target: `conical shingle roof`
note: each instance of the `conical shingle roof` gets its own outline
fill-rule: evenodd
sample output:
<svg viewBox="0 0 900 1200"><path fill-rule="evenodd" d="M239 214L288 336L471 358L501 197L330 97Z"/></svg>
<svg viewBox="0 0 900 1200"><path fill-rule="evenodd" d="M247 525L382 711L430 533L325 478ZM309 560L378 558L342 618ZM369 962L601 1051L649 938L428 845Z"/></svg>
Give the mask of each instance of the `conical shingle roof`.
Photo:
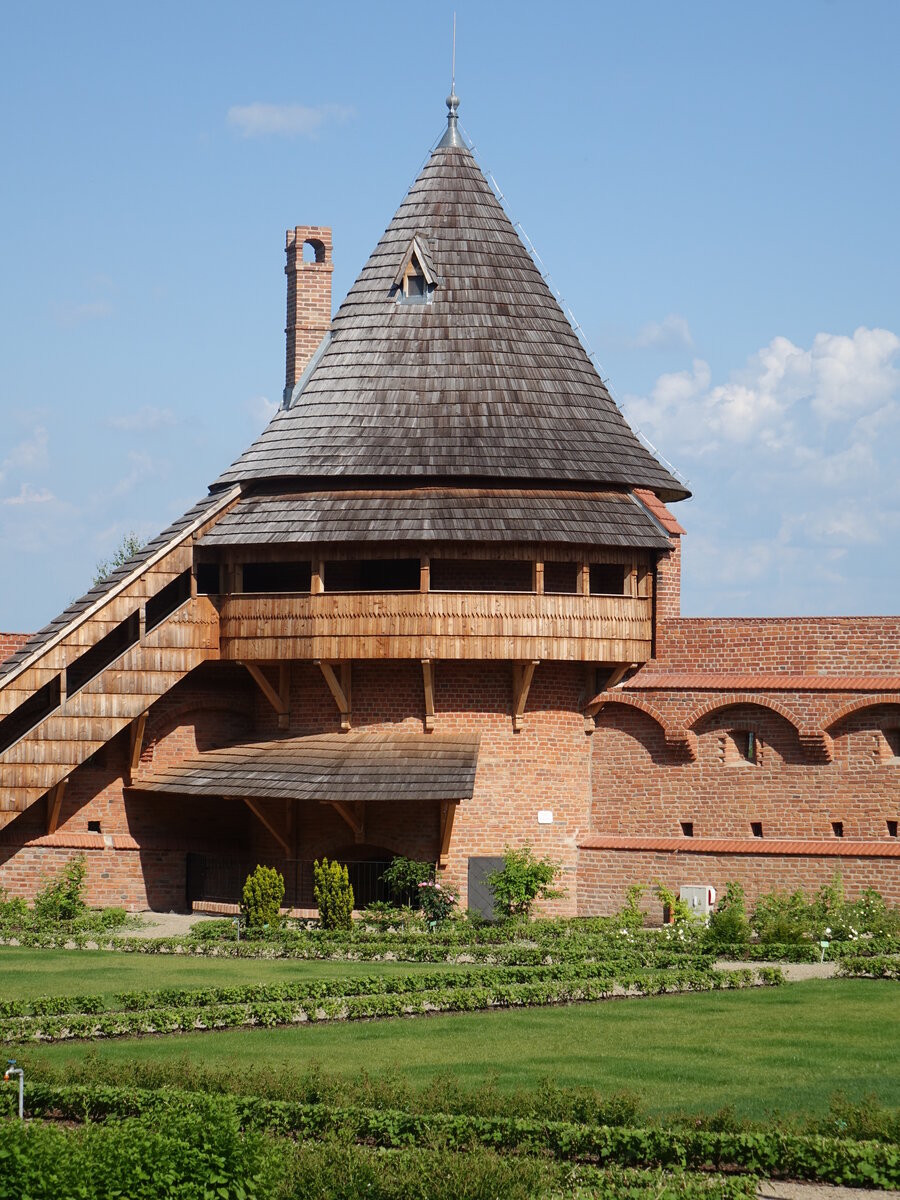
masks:
<svg viewBox="0 0 900 1200"><path fill-rule="evenodd" d="M419 481L492 480L648 488L667 501L690 494L639 442L610 396L585 351L469 150L461 145L441 144L434 150L334 318L331 341L292 407L279 411L263 433L214 486L262 480L383 479ZM428 303L398 303L395 280L414 236L426 247L428 269L439 279Z"/></svg>

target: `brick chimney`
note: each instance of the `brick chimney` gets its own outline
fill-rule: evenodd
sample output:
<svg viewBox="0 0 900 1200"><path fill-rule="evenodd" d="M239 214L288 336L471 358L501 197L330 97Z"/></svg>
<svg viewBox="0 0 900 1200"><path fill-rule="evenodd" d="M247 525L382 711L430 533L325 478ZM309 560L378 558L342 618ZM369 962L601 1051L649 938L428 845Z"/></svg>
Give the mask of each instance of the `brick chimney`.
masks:
<svg viewBox="0 0 900 1200"><path fill-rule="evenodd" d="M285 404L289 401L294 388L331 325L332 259L332 232L329 227L299 226L286 232L287 317L286 322L286 367ZM314 261L304 262L304 248L307 244L313 251Z"/></svg>

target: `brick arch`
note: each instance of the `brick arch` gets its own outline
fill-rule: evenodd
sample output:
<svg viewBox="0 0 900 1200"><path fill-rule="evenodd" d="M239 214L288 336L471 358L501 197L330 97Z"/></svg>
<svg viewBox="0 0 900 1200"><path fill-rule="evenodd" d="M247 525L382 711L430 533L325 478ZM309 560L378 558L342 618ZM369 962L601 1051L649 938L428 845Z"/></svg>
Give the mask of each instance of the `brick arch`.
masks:
<svg viewBox="0 0 900 1200"><path fill-rule="evenodd" d="M827 716L824 727L829 730L840 721L854 713L869 708L892 706L900 709L900 696L896 693L882 693L858 698L844 703Z"/></svg>
<svg viewBox="0 0 900 1200"><path fill-rule="evenodd" d="M645 700L627 693L617 693L599 699L591 703L587 711L591 715L596 716L600 709L608 705L616 704L637 709L645 714L659 726L662 731L667 745L684 749L693 762L697 760L697 741L695 732L679 725L670 724L655 707Z"/></svg>
<svg viewBox="0 0 900 1200"><path fill-rule="evenodd" d="M186 700L176 708L160 715L159 723L153 726L145 743L146 749L151 749L180 726L193 723L187 720L192 714L201 714L205 716L220 714L241 718L249 722L251 718L251 713L246 700L221 696L210 702L201 702L194 699Z"/></svg>
<svg viewBox="0 0 900 1200"><path fill-rule="evenodd" d="M833 754L832 740L825 730L803 724L800 718L786 706L775 700L753 693L736 693L725 699L718 697L699 705L685 721L685 727L692 731L697 723L714 712L742 706L763 708L773 712L793 727L803 747L820 751L827 761L831 761Z"/></svg>

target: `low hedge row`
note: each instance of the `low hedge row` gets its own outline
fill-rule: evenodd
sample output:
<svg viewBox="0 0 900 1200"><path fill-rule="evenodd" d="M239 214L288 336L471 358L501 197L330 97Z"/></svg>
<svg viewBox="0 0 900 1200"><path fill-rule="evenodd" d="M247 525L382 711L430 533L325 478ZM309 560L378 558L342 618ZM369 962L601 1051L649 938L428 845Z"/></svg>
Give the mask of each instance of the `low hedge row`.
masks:
<svg viewBox="0 0 900 1200"><path fill-rule="evenodd" d="M885 955L871 957L857 956L843 958L839 963L836 974L843 977L863 977L891 979L895 980L900 979L900 956L889 956Z"/></svg>
<svg viewBox="0 0 900 1200"><path fill-rule="evenodd" d="M536 965L547 962L575 962L591 959L637 966L669 966L688 961L711 961L715 958L750 961L818 962L823 953L817 943L712 945L698 931L690 931L683 940L666 930L620 935L581 933L551 936L542 929L500 927L492 940L485 940L478 931L468 930L468 937L442 932L352 933L342 936L329 931L285 929L262 940L206 941L190 937L154 938L123 936L105 937L79 931L33 931L0 938L0 944L14 944L34 948L96 948L127 953L188 955L204 957L371 961L391 960L434 963L468 961L504 965ZM825 959L838 960L847 956L880 956L900 953L900 937L880 937L833 943L825 950Z"/></svg>
<svg viewBox="0 0 900 1200"><path fill-rule="evenodd" d="M28 1087L27 1103L30 1116L82 1121L102 1121L140 1117L161 1124L187 1116L221 1122L223 1114L234 1114L240 1128L307 1140L337 1135L385 1148L436 1146L458 1151L486 1146L503 1153L550 1155L556 1159L630 1167L673 1167L682 1169L740 1171L765 1176L812 1180L850 1186L890 1188L900 1185L900 1146L778 1131L716 1132L697 1130L614 1127L524 1118L482 1117L443 1113L411 1113L400 1110L306 1104L253 1097L218 1096L164 1089L156 1091L84 1085L50 1086L37 1083Z"/></svg>
<svg viewBox="0 0 900 1200"><path fill-rule="evenodd" d="M481 967L465 970L432 972L413 975L369 976L299 981L292 983L239 985L193 989L170 988L122 992L116 995L109 1007L98 996L60 996L2 1002L0 1006L0 1018L93 1013L108 1011L138 1011L168 1007L200 1007L209 1005L300 1000L308 1001L347 996L406 993L451 986L457 988L533 982L609 978L613 973L607 963L583 962L531 967ZM712 970L704 965L678 970L678 990L683 990L687 980L697 989ZM767 983L784 982L779 971L771 977L763 968L759 976ZM622 980L631 978L617 971L616 976ZM644 972L636 972L635 979L643 977ZM668 980L670 972L660 974ZM636 982L625 986L641 986Z"/></svg>
<svg viewBox="0 0 900 1200"><path fill-rule="evenodd" d="M612 995L616 986L645 995L684 991L705 991L781 983L781 974L774 969L764 972L740 969L732 971L690 971L653 974L639 973L618 977L550 980L524 983L496 983L492 985L448 986L395 992L324 997L316 995L290 1000L172 1006L128 1012L50 1016L25 1016L0 1020L0 1042L49 1041L260 1026L265 1027L297 1023L380 1018L436 1012L477 1011L499 1007L519 1007L602 1000Z"/></svg>

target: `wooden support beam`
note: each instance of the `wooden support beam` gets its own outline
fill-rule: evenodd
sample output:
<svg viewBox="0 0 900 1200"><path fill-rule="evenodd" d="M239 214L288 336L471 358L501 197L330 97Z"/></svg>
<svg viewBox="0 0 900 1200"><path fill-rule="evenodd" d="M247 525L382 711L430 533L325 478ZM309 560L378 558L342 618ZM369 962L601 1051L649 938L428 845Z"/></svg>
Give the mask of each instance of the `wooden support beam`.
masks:
<svg viewBox="0 0 900 1200"><path fill-rule="evenodd" d="M333 665L323 661L316 660L327 685L330 690L340 712L342 733L348 731L351 726L351 664L347 661L340 663L341 677L340 682L335 672Z"/></svg>
<svg viewBox="0 0 900 1200"><path fill-rule="evenodd" d="M324 560L313 556L311 567L311 579L310 592L312 595L324 593Z"/></svg>
<svg viewBox="0 0 900 1200"><path fill-rule="evenodd" d="M579 565L577 588L577 592L581 595L590 595L590 566L587 562Z"/></svg>
<svg viewBox="0 0 900 1200"><path fill-rule="evenodd" d="M365 832L365 807L364 802L354 802L352 809L349 803L338 801L326 802L340 815L353 832L356 844L364 842Z"/></svg>
<svg viewBox="0 0 900 1200"><path fill-rule="evenodd" d="M144 710L131 724L129 728L129 750L126 773L126 786L131 786L134 774L139 768L148 713Z"/></svg>
<svg viewBox="0 0 900 1200"><path fill-rule="evenodd" d="M544 561L532 561L532 591L537 594L544 594Z"/></svg>
<svg viewBox="0 0 900 1200"><path fill-rule="evenodd" d="M441 805L440 847L438 867L442 868L446 867L457 805L457 801L444 801Z"/></svg>
<svg viewBox="0 0 900 1200"><path fill-rule="evenodd" d="M283 848L287 857L291 857L291 848L289 843L284 835L265 814L258 802L247 797L243 797L244 802L250 810L272 835Z"/></svg>
<svg viewBox="0 0 900 1200"><path fill-rule="evenodd" d="M47 834L52 834L56 832L58 826L60 811L66 785L68 780L65 778L56 784L47 794Z"/></svg>
<svg viewBox="0 0 900 1200"><path fill-rule="evenodd" d="M279 696L283 710L279 712L277 723L279 729L285 730L289 729L290 713L290 698L291 666L290 661L279 662Z"/></svg>
<svg viewBox="0 0 900 1200"><path fill-rule="evenodd" d="M518 662L513 664L513 728L515 732L520 731L524 716L524 712L535 669L540 660L532 660L525 662Z"/></svg>
<svg viewBox="0 0 900 1200"><path fill-rule="evenodd" d="M425 593L430 592L430 556L424 554L420 559L420 592Z"/></svg>
<svg viewBox="0 0 900 1200"><path fill-rule="evenodd" d="M244 661L244 665L278 715L278 728L287 729L289 722L289 696L290 684L289 663L279 664L279 686L277 691L258 664Z"/></svg>
<svg viewBox="0 0 900 1200"><path fill-rule="evenodd" d="M433 732L435 720L433 666L432 660L424 659L422 661L425 702L425 732Z"/></svg>

